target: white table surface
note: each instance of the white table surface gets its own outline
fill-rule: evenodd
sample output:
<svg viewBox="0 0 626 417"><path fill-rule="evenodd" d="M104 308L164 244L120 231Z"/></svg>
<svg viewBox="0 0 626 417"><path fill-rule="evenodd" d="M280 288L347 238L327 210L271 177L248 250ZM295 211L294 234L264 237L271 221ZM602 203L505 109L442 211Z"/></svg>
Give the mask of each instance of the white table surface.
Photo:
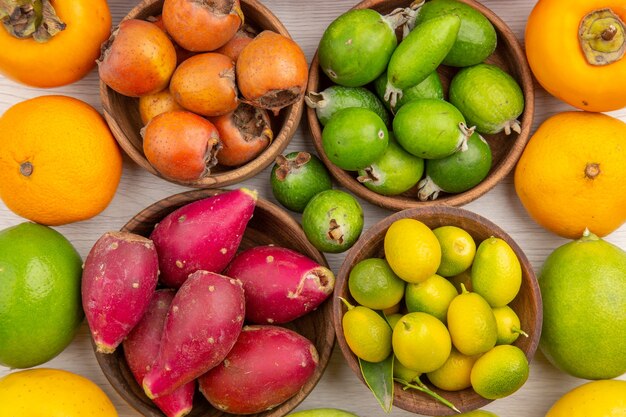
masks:
<svg viewBox="0 0 626 417"><path fill-rule="evenodd" d="M125 156L123 176L115 197L107 209L93 219L56 228L74 244L84 259L92 245L106 231L119 229L135 213L152 203L169 195L188 190L184 187L174 185L145 172ZM464 207L488 218L500 226L518 242L537 271L549 253L566 241L542 229L529 218L514 192L511 174L490 192ZM531 364L530 379L519 391L509 397L490 403L485 409L495 412L501 417L520 417L543 416L553 402L570 389L585 382L558 371L538 352ZM337 346L324 375L314 390L297 410L321 407L336 407L352 411L364 417L385 415L371 394L346 365ZM310 62L325 27L335 18L354 4L357 0L264 0L265 4L279 17L302 48ZM71 345L60 355L42 366L65 369L82 375L97 383L111 398L121 417L135 417L140 415L122 400L108 383L97 364L90 343L87 327L84 323ZM74 85L53 89L38 89L22 86L0 76L0 115L12 105L25 99L48 94L65 94L81 99L101 110L96 70ZM519 39L523 40L525 22L535 2L531 0L484 0L484 4L500 15L511 27ZM550 115L570 108L537 88L535 127ZM305 150L314 151L305 118L286 151ZM269 167L243 184L257 189L264 198L274 201L269 185ZM137 3L130 0L109 0L114 25ZM366 229L391 213L363 201ZM0 230L25 221L11 212L0 201ZM608 240L626 250L626 225L608 236ZM327 255L331 268L337 272L345 255ZM398 417L415 415L395 407L390 415ZM626 109L611 114L626 121ZM11 371L0 366L0 378Z"/></svg>

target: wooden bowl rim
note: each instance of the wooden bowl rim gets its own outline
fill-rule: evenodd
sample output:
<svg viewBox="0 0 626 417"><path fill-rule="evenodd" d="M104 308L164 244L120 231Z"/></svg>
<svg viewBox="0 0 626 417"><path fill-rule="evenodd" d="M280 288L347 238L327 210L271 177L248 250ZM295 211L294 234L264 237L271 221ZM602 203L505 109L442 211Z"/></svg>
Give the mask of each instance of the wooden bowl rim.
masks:
<svg viewBox="0 0 626 417"><path fill-rule="evenodd" d="M498 184L515 166L529 140L534 117L535 97L532 74L524 51L518 39L506 23L494 12L476 0L458 0L471 6L479 11L492 22L500 39L505 43L515 59L520 75L519 82L523 92L525 103L524 110L521 116L522 121L521 132L516 138L505 138L515 141L511 148L500 162L481 183L469 190L458 194L450 194L434 200L422 201L404 196L384 196L369 189L360 183L348 172L334 165L325 154L321 141L321 135L322 129L314 109L306 105L306 117L313 140L313 144L318 154L335 179L343 186L358 196L380 207L396 211L412 208L442 206L440 205L459 206L467 204L482 196ZM309 69L309 78L306 93L317 92L322 73L319 67L318 52L317 48ZM383 4L387 0L365 0L355 5L352 9L372 8Z"/></svg>
<svg viewBox="0 0 626 417"><path fill-rule="evenodd" d="M130 387L130 383L138 385L132 376L130 382L118 372L112 372L108 370L111 366L124 358L119 358L121 347L111 354L105 354L97 352L94 340L90 337L92 348L98 364L109 383L126 403L142 415L152 417L165 417L163 413L154 406L150 407L144 400L138 398ZM276 417L286 415L298 406L313 390L320 380L329 364L336 340L334 326L328 325L326 333L322 335L324 340L323 349L318 349L319 360L317 368L314 373L297 394L270 410L260 413L249 415L253 417ZM228 189L199 189L174 194L157 201L146 207L133 216L120 230L127 232L134 232L157 212L166 211L170 213L178 208L195 201L229 191ZM300 224L285 210L262 197L258 197L255 208L263 211L265 215L276 217L289 229L304 236L304 232ZM322 320L327 323L332 323L332 294L313 312L319 315L318 320ZM306 255L325 267L330 268L324 254L315 248L307 239L303 242L309 251ZM216 415L232 415L212 407ZM198 401L207 401L196 392L194 404ZM128 366L125 362L124 367Z"/></svg>
<svg viewBox="0 0 626 417"><path fill-rule="evenodd" d="M537 279L531 264L521 247L501 228L483 216L463 208L450 206L431 206L407 209L397 212L382 219L364 233L350 250L341 265L336 277L335 290L333 294L333 323L336 335L336 342L349 366L361 382L365 384L356 357L352 352L347 344L343 335L342 319L345 306L339 297L341 288L346 287L351 267L362 255L361 251L366 243L386 232L392 223L398 220L408 218L420 220L426 217L433 218L444 216L459 218L484 226L490 235L500 238L507 242L516 254L520 262L523 277L522 286L527 285L531 295L530 301L536 316L533 328L529 329L529 342L527 347L524 351L527 361L531 362L538 347L542 328L542 319L543 315L541 294ZM407 411L431 416L452 415L453 411L430 397L415 391L403 391L400 383L394 382L394 405ZM483 407L493 401L482 397L474 392L470 403L460 410L466 412ZM405 399L410 396L420 396L419 404L412 404Z"/></svg>
<svg viewBox="0 0 626 417"><path fill-rule="evenodd" d="M296 102L282 109L284 119L278 132L274 137L269 146L254 159L243 165L211 174L200 179L192 181L181 181L164 176L155 169L146 158L142 150L137 149L123 132L115 116L117 112L113 110L109 95L121 95L108 87L100 78L99 88L104 117L117 142L127 155L138 165L152 174L169 182L189 187L200 188L208 188L223 187L241 182L254 176L271 164L279 154L281 154L288 145L296 132L302 117L304 109L304 95ZM257 0L240 0L242 9L250 8L256 10L267 18L275 27L271 29L282 35L292 39L291 35L281 21L264 4ZM140 15L144 9L165 0L144 0L137 4L121 21L135 18Z"/></svg>

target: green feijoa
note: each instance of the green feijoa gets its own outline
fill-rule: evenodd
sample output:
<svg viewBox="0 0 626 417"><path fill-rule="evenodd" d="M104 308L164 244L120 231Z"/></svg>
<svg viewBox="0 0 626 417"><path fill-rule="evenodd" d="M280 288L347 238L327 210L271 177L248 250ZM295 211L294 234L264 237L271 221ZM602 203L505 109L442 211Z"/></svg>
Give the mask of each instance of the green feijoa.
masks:
<svg viewBox="0 0 626 417"><path fill-rule="evenodd" d="M301 213L312 197L321 192L332 188L332 183L330 175L324 164L320 161L318 157L307 152L301 151L278 156L272 168L270 178L272 192L274 196L282 205L290 210Z"/></svg>
<svg viewBox="0 0 626 417"><path fill-rule="evenodd" d="M383 121L387 127L390 123L389 114L380 99L373 93L367 89L362 87L347 87L336 85L327 88L321 92L310 92L305 95L305 101L308 106L316 110L316 114L321 124L326 125L332 116L337 112L343 109L353 107L359 107L368 109L374 111Z"/></svg>
<svg viewBox="0 0 626 417"><path fill-rule="evenodd" d="M402 90L418 84L425 80L427 76L437 69L453 45L460 27L460 19L454 15L435 17L416 26L409 34L397 47L391 57L387 68L388 76L388 81L384 98L389 100L392 107L396 105L397 100L402 97Z"/></svg>
<svg viewBox="0 0 626 417"><path fill-rule="evenodd" d="M390 140L388 146L383 155L363 170L359 170L357 180L362 183L369 189L381 195L397 195L405 192L417 184L424 172L424 160L407 152L392 139L392 134L390 131Z"/></svg>
<svg viewBox="0 0 626 417"><path fill-rule="evenodd" d="M521 126L517 119L522 113L524 109L524 98L522 90L515 79L498 67L490 64L480 64L462 69L452 79L449 90L449 101L458 108L467 120L468 125L475 126L478 132L486 134L495 134L504 130L507 135L514 131L520 134Z"/></svg>
<svg viewBox="0 0 626 417"><path fill-rule="evenodd" d="M368 109L353 107L341 110L333 115L322 131L322 146L327 156L332 163L345 170L356 171L364 168L380 157L388 146L388 131L382 119L374 112Z"/></svg>
<svg viewBox="0 0 626 417"><path fill-rule="evenodd" d="M392 107L389 101L384 99L384 95L387 84L387 72L385 71L375 80L374 85L377 94L383 101L384 106L393 113L396 113L403 105L412 100L422 98L429 98L444 99L444 95L442 83L438 73L435 71L428 75L424 81L414 86L402 90L402 96L397 101L394 107Z"/></svg>
<svg viewBox="0 0 626 417"><path fill-rule="evenodd" d="M432 0L425 3L419 10L416 21L418 25L433 18L453 14L459 17L461 21L457 37L451 49L443 60L442 64L458 67L465 67L481 63L494 52L497 44L497 35L495 29L491 23L482 13L465 3L455 0Z"/></svg>
<svg viewBox="0 0 626 417"><path fill-rule="evenodd" d="M359 203L351 194L338 190L329 190L320 192L309 201L302 215L302 226L308 240L319 250L323 252L334 253L344 252L354 244L362 232L364 219L362 209Z"/></svg>
<svg viewBox="0 0 626 417"><path fill-rule="evenodd" d="M449 193L457 193L469 190L481 182L488 175L492 161L492 154L489 145L478 133L473 133L467 143L467 149L457 152L445 158L426 161L426 177L418 185L418 198L423 201L436 199L441 191Z"/></svg>
<svg viewBox="0 0 626 417"><path fill-rule="evenodd" d="M397 39L394 28L401 22L395 17L386 17L371 9L358 9L348 11L340 16L330 24L324 32L319 44L318 53L320 68L335 84L352 87L362 86L376 79L385 69L393 52L397 45Z"/></svg>
<svg viewBox="0 0 626 417"><path fill-rule="evenodd" d="M416 99L404 105L397 113L393 121L393 130L398 143L408 152L418 157L426 159L437 159L446 157L461 149L465 148L467 140L472 133L465 126L465 120L460 112L451 104L445 101L437 99Z"/></svg>

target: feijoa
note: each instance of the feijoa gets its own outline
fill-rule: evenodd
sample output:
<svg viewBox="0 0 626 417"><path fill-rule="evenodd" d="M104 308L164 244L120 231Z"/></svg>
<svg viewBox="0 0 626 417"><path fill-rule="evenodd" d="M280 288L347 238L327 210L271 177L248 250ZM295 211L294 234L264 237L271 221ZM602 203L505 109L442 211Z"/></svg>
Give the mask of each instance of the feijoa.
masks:
<svg viewBox="0 0 626 417"><path fill-rule="evenodd" d="M418 198L423 201L430 199L435 200L441 191L449 193L458 193L466 191L479 184L488 175L492 161L492 153L488 143L477 133L473 133L467 143L467 149L455 153L445 158L426 161L426 177L418 185Z"/></svg>
<svg viewBox="0 0 626 417"><path fill-rule="evenodd" d="M402 90L401 98L397 100L396 104L392 107L389 101L384 99L384 96L388 80L387 79L387 72L385 71L375 80L374 85L377 94L383 101L383 103L388 110L395 114L403 105L412 100L422 98L434 98L444 100L443 86L439 74L435 71L428 75L424 81L414 86Z"/></svg>
<svg viewBox="0 0 626 417"><path fill-rule="evenodd" d="M305 95L305 101L308 106L315 109L318 119L322 125L326 125L332 116L337 112L345 108L356 107L366 108L375 112L383 121L385 125L389 125L390 121L389 115L382 102L374 93L363 87L347 87L335 85L325 89L321 92L310 92Z"/></svg>
<svg viewBox="0 0 626 417"><path fill-rule="evenodd" d="M363 211L360 204L352 195L340 190L326 190L314 196L307 205L302 216L302 227L309 241L320 251L331 253L340 253L350 248L357 240L363 230Z"/></svg>
<svg viewBox="0 0 626 417"><path fill-rule="evenodd" d="M524 96L520 87L513 77L495 65L485 64L480 64L462 69L453 77L449 90L449 101L459 109L466 119L468 124L475 127L478 132L486 134L495 134L504 130L507 135L514 131L520 134L521 130L520 122L516 119L522 114L524 107Z"/></svg>
<svg viewBox="0 0 626 417"><path fill-rule="evenodd" d="M272 169L270 177L271 186L273 195L282 205L290 210L301 213L313 196L321 192L332 188L332 181L327 169L318 157L307 152L301 151L278 156Z"/></svg>
<svg viewBox="0 0 626 417"><path fill-rule="evenodd" d="M362 86L376 79L385 69L393 52L397 45L397 38L395 33L396 21L386 17L371 9L358 9L348 11L340 16L328 26L323 34L319 44L318 53L320 68L335 84L352 87Z"/></svg>
<svg viewBox="0 0 626 417"><path fill-rule="evenodd" d="M388 143L388 131L382 119L374 112L368 109L354 107L341 110L333 115L322 131L322 145L325 152L330 161L342 169L354 171L365 168L381 156L387 147Z"/></svg>
<svg viewBox="0 0 626 417"><path fill-rule="evenodd" d="M363 170L359 170L357 180L362 183L371 190L382 195L397 195L405 192L417 184L424 172L424 160L409 153L399 146L396 141L391 139L393 137L390 131L390 139L388 146L383 155Z"/></svg>
<svg viewBox="0 0 626 417"><path fill-rule="evenodd" d="M491 23L482 13L470 6L457 0L432 0L425 3L419 10L416 21L418 25L433 18L453 14L461 19L460 27L455 42L442 63L449 66L464 67L479 64L492 54L497 44L497 35L495 29Z"/></svg>
<svg viewBox="0 0 626 417"><path fill-rule="evenodd" d="M451 104L445 101L436 99L416 99L404 105L397 113L393 121L393 130L399 144L408 152L418 157L426 159L434 159L443 158L450 155L458 150L466 148L466 142L471 134L465 126L465 120L462 114Z"/></svg>

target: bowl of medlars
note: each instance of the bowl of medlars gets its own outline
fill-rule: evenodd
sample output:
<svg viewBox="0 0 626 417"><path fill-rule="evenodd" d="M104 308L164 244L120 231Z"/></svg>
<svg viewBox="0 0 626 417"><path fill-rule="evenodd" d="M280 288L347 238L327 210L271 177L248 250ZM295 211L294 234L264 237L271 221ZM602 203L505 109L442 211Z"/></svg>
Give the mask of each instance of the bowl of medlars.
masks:
<svg viewBox="0 0 626 417"><path fill-rule="evenodd" d="M153 204L136 215L119 231L108 232L98 239L86 257L82 283L83 304L97 361L107 379L123 399L142 415L151 417L251 415L277 417L287 415L313 390L327 366L335 340L330 301L335 279L323 255L310 244L298 223L282 209L256 195L255 191L241 188L232 190L214 189L195 190L171 196Z"/></svg>
<svg viewBox="0 0 626 417"><path fill-rule="evenodd" d="M425 2L400 0L366 0L336 18L324 31L310 68L306 97L307 117L316 150L335 178L350 191L373 204L392 210L438 205L461 206L479 197L491 189L512 170L529 139L534 111L534 96L531 73L521 45L505 22L492 11L475 0L429 0Z"/></svg>
<svg viewBox="0 0 626 417"><path fill-rule="evenodd" d="M524 385L529 375L529 364L537 348L542 328L542 304L538 284L530 263L517 243L498 226L481 216L458 207L432 206L400 211L382 220L367 231L351 249L338 272L333 303L333 318L338 344L345 359L358 378L370 387L385 409L395 406L414 413L431 416L449 415L479 409L494 400L513 395Z"/></svg>
<svg viewBox="0 0 626 417"><path fill-rule="evenodd" d="M253 176L271 163L287 146L297 127L303 111L303 97L308 75L308 65L302 49L291 38L286 28L272 12L257 0L223 0L212 2L199 2L191 0L144 0L131 10L114 30L110 38L103 46L98 65L100 80L100 93L105 118L120 146L138 165L155 175L174 183L197 188L212 188L234 184Z"/></svg>

